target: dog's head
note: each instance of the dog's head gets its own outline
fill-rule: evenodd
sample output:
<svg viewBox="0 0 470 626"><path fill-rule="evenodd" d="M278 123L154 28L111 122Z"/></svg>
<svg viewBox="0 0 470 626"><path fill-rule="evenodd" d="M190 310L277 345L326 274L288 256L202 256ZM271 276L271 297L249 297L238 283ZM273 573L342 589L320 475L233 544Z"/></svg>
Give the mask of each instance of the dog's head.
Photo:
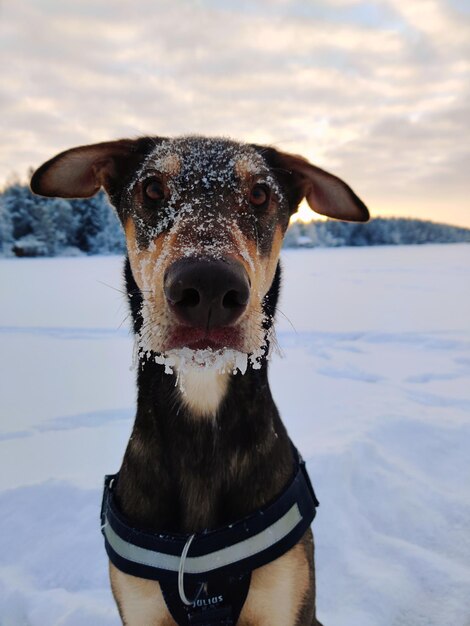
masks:
<svg viewBox="0 0 470 626"><path fill-rule="evenodd" d="M173 139L148 138L110 142L81 147L63 152L40 167L32 178L31 187L34 192L45 196L74 197L90 197L104 186L118 214L125 230L131 270L143 298L141 338L141 349L161 354L180 349L219 351L229 349L246 354L259 355L265 343L267 326L265 299L274 278L283 237L290 218L304 197L314 211L333 218L355 221L367 221L368 212L364 204L343 181L309 163L301 157L281 152L273 148L202 137L185 137Z"/></svg>

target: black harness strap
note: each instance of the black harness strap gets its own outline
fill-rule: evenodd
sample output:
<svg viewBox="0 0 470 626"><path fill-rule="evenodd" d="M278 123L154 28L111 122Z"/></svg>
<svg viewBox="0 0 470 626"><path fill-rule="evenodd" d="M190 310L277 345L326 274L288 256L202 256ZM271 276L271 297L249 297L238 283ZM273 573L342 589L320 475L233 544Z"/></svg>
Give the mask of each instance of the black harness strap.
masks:
<svg viewBox="0 0 470 626"><path fill-rule="evenodd" d="M106 476L101 513L101 523L107 553L112 563L120 570L133 576L159 581L169 610L179 625L218 626L230 626L235 625L248 593L251 571L280 557L300 540L314 519L318 504L303 461L294 446L294 471L292 480L274 501L251 515L228 526L193 535L149 532L132 527L118 510L114 498L113 489L119 474ZM183 601L186 597L193 600L189 605ZM181 583L185 587L182 594Z"/></svg>

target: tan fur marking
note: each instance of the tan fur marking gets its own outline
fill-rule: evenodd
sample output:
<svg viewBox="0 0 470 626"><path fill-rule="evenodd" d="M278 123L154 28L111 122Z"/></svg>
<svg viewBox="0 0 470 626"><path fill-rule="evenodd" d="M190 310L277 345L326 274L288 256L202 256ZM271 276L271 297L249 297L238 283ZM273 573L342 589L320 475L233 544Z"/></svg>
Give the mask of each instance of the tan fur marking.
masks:
<svg viewBox="0 0 470 626"><path fill-rule="evenodd" d="M163 158L162 158L159 164L163 172L172 176L178 175L181 169L181 165L180 158L175 154L171 154Z"/></svg>
<svg viewBox="0 0 470 626"><path fill-rule="evenodd" d="M248 596L238 621L238 626L295 626L301 605L307 595L310 582L309 569L306 553L302 541L284 555L271 563L253 571ZM113 594L120 609L121 616L126 626L174 626L175 624L167 609L158 583L141 579L122 573L110 563L110 575Z"/></svg>
<svg viewBox="0 0 470 626"><path fill-rule="evenodd" d="M143 249L139 248L137 241L135 224L130 217L125 224L125 230L127 249L134 277L138 286L143 292L149 290L153 284L156 284L158 277L157 268L158 270L158 262L163 255L164 241L164 236L157 237L148 249Z"/></svg>
<svg viewBox="0 0 470 626"><path fill-rule="evenodd" d="M240 261L244 264L249 276L255 271L255 260L258 254L256 248L253 250L253 246L249 247L249 243L245 238L237 223L234 221L232 226L231 235L233 236L236 246L237 255Z"/></svg>
<svg viewBox="0 0 470 626"><path fill-rule="evenodd" d="M308 590L309 578L309 572L308 563L302 543L299 543L287 553L275 561L254 571L252 575L250 588L247 599L239 619L239 626L295 626L299 609Z"/></svg>
<svg viewBox="0 0 470 626"><path fill-rule="evenodd" d="M259 169L255 167L253 161L245 157L238 160L235 165L235 171L240 178L247 178L259 172Z"/></svg>
<svg viewBox="0 0 470 626"><path fill-rule="evenodd" d="M121 618L125 626L177 626L169 613L162 595L159 583L139 578L123 573L110 563L109 568L112 591L120 612Z"/></svg>
<svg viewBox="0 0 470 626"><path fill-rule="evenodd" d="M277 227L273 240L273 244L269 256L261 257L258 254L256 242L251 240L245 240L245 244L249 257L254 260L254 270L247 266L246 261L242 258L239 260L244 264L251 281L251 288L252 296L246 313L247 317L251 315L256 311L261 309L262 300L268 291L273 281L282 244L282 240L283 236L281 228Z"/></svg>

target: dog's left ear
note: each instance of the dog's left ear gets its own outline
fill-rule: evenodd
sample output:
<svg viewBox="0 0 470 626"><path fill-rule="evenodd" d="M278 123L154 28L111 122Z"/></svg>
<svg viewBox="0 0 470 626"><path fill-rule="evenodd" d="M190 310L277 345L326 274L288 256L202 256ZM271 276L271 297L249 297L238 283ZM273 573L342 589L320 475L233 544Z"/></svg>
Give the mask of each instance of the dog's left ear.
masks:
<svg viewBox="0 0 470 626"><path fill-rule="evenodd" d="M303 157L279 151L273 148L265 148L257 147L275 174L281 181L287 191L291 214L295 213L301 200L305 198L312 210L323 215L340 220L366 222L369 218L369 212L366 206L362 201L346 183L337 177L311 164Z"/></svg>
<svg viewBox="0 0 470 626"><path fill-rule="evenodd" d="M30 185L33 192L37 194L50 197L77 198L91 197L103 186L111 196L115 193L131 171L135 171L138 164L155 144L157 139L142 138L134 140L128 139L106 142L74 148L61 153L51 159L38 168L32 177Z"/></svg>

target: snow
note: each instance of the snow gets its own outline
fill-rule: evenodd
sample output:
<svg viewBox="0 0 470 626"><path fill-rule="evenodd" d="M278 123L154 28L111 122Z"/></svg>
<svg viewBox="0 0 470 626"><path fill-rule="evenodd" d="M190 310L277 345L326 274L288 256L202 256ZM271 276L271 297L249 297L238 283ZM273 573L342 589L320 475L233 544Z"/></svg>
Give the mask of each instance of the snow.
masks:
<svg viewBox="0 0 470 626"><path fill-rule="evenodd" d="M233 350L212 350L212 348L196 350L185 348L167 351L169 352L164 355L159 354L155 356L155 362L160 364L165 365L165 372L170 373L177 372L177 376L184 378L185 373L194 368L202 368L207 367L219 373L233 372L234 374L239 370L241 374L245 374L248 364L248 354ZM252 366L259 369L260 365L255 361Z"/></svg>
<svg viewBox="0 0 470 626"><path fill-rule="evenodd" d="M284 251L283 295L278 316L278 343L285 358L274 357L271 363L271 387L286 425L305 458L321 505L315 523L318 616L328 626L468 626L470 609L470 245L445 245ZM106 560L98 520L103 474L117 471L131 428L135 402L134 372L130 370L133 347L122 290L120 258L113 257L1 260L2 306L0 310L1 415L0 432L0 618L1 626L116 626L120 623L109 589Z"/></svg>

